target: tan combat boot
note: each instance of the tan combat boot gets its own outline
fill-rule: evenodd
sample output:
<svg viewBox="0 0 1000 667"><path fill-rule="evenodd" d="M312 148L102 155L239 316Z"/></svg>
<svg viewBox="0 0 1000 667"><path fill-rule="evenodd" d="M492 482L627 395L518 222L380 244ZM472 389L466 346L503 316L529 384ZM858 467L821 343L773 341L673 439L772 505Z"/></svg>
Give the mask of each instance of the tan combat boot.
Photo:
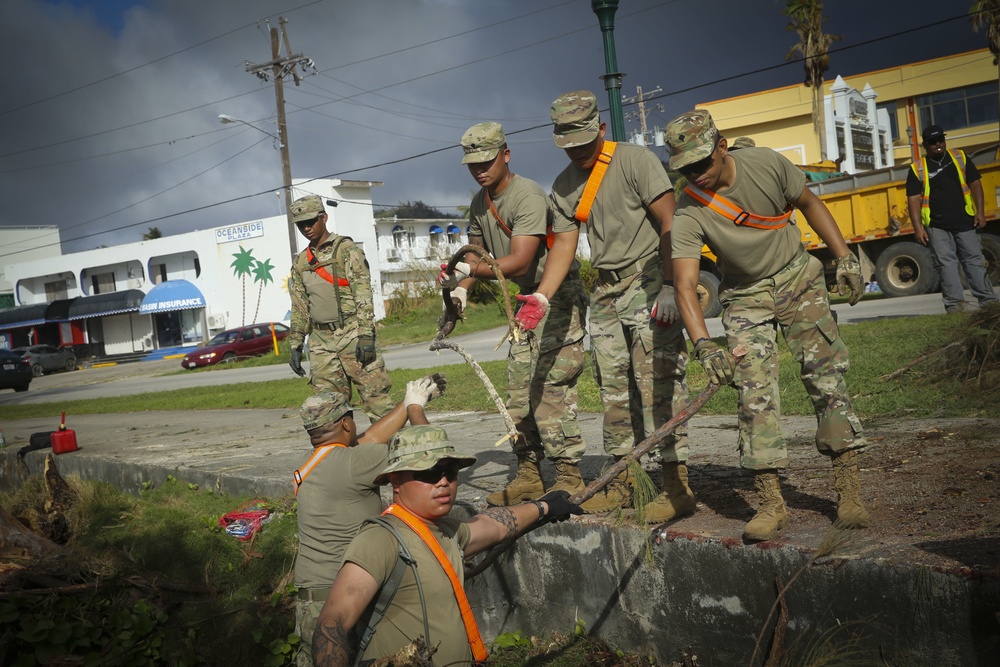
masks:
<svg viewBox="0 0 1000 667"><path fill-rule="evenodd" d="M776 473L759 471L755 473L754 481L760 505L755 515L745 527L743 536L746 541L760 541L773 539L777 534L787 523L787 513L781 493L779 480Z"/></svg>
<svg viewBox="0 0 1000 667"><path fill-rule="evenodd" d="M674 462L664 462L662 466L663 472L663 490L652 502L645 506L644 515L647 523L661 523L693 514L695 510L696 504L694 496L688 485L688 469L684 463Z"/></svg>
<svg viewBox="0 0 1000 667"><path fill-rule="evenodd" d="M591 514L608 512L631 504L632 496L631 478L629 468L627 467L618 474L607 486L592 497L580 505L585 513ZM615 462L621 459L621 456L615 456Z"/></svg>
<svg viewBox="0 0 1000 667"><path fill-rule="evenodd" d="M540 472L539 463L523 458L519 458L516 475L504 488L487 496L487 502L494 506L508 506L539 498L546 493Z"/></svg>
<svg viewBox="0 0 1000 667"><path fill-rule="evenodd" d="M564 459L551 459L556 469L556 475L555 482L549 491L566 490L571 497L581 492L586 488L577 464Z"/></svg>
<svg viewBox="0 0 1000 667"><path fill-rule="evenodd" d="M857 454L855 450L850 450L833 457L832 461L835 475L835 487L838 495L837 526L843 528L863 528L868 526L870 518L860 499L860 487L858 472Z"/></svg>

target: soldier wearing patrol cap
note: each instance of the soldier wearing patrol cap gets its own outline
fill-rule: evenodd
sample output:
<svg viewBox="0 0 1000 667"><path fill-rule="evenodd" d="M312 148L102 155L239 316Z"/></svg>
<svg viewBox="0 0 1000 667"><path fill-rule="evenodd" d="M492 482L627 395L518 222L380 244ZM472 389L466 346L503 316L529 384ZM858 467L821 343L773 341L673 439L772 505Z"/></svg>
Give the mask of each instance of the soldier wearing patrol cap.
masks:
<svg viewBox="0 0 1000 667"><path fill-rule="evenodd" d="M491 505L510 505L537 498L545 493L539 462L547 456L556 467L554 489L576 494L585 487L577 464L586 450L577 418L577 381L583 369L586 299L575 254L578 228L564 222L553 230L546 192L536 183L509 170L510 152L500 123L484 122L469 128L462 137L463 162L481 188L471 201L469 242L484 247L496 260L504 276L519 286L518 301L527 301L527 295L548 305L547 311L532 331L519 342L511 342L508 358L507 408L521 436L512 446L518 462L516 476L502 489L486 496ZM467 292L477 279L494 279L493 271L474 254L469 254L464 262L459 262L453 274L440 273L440 284L453 288L451 294L459 310L464 309ZM555 291L542 295L537 289L548 261L560 261L568 267L568 274ZM554 260L547 243L550 233L556 237L567 235L572 237L554 247L561 254Z"/></svg>
<svg viewBox="0 0 1000 667"><path fill-rule="evenodd" d="M389 396L391 384L376 338L373 300L369 267L363 251L350 238L334 234L327 229L328 216L319 196L309 195L296 200L291 207L292 221L310 244L294 260L289 281L291 300L291 330L287 339L291 350L290 368L299 376L306 375L301 363L304 340L309 335L310 381L315 392L328 390L340 393L350 402L353 382L362 400L366 414L374 421L393 408Z"/></svg>
<svg viewBox="0 0 1000 667"><path fill-rule="evenodd" d="M685 376L687 354L674 297L669 241L674 205L673 187L661 163L649 149L632 144L611 142L605 139L606 125L600 120L595 93L577 90L557 98L551 106L554 144L565 151L571 163L555 178L551 196L557 220L574 225L585 225L597 278L590 300L590 330L594 365L604 409L604 451L618 459L667 421L688 398ZM693 513L696 504L687 483L687 433L680 427L652 455L663 467L663 492L644 508L647 521L658 523ZM589 512L610 511L631 502L632 486L628 470L583 506ZM561 279L560 268L549 263L540 290ZM533 308L545 308L529 301L518 316Z"/></svg>
<svg viewBox="0 0 1000 667"><path fill-rule="evenodd" d="M805 175L782 156L769 148L745 147L733 153L706 110L692 110L670 121L664 133L670 153L669 166L683 175L689 183L679 199L671 236L676 299L696 355L712 384L735 384L739 392L738 424L741 466L753 472L759 503L758 511L743 531L747 541L770 540L788 523L777 474L788 465L787 447L779 426L779 395L776 332L780 328L794 358L801 364L800 376L815 407L818 423L815 442L819 452L832 458L838 499L838 523L844 527L864 527L869 519L859 495L857 455L866 446L861 424L853 409L844 376L849 366L848 352L831 313L822 262L804 251L798 226L789 222L794 207L826 244L836 265L839 292L849 294L851 306L861 298L863 284L859 262L850 252L829 210L806 186ZM697 286L702 249L705 244L715 253L723 278L721 290L726 343L722 346L710 339L698 301ZM748 352L738 361L730 351L740 346Z"/></svg>
<svg viewBox="0 0 1000 667"><path fill-rule="evenodd" d="M294 490L296 495L299 544L295 565L295 583L298 590L296 604L296 632L304 638L297 659L298 667L312 667L312 660L309 641L331 584L341 566L344 552L365 519L377 516L383 507L378 486L372 480L388 463L387 443L408 421L412 425L428 424L424 409L428 402L444 393L446 385L443 375L434 374L407 383L404 400L359 437L350 406L341 393L321 392L306 399L301 407L300 416L313 448L312 456L294 474Z"/></svg>

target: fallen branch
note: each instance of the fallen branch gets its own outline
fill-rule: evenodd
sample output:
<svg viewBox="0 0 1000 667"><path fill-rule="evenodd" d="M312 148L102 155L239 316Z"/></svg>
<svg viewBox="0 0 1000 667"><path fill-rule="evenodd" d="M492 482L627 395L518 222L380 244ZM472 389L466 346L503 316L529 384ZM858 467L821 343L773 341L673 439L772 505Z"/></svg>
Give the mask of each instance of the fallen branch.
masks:
<svg viewBox="0 0 1000 667"><path fill-rule="evenodd" d="M924 353L895 371L891 373L882 376L877 379L881 382L895 379L906 373L908 370L934 356L951 348L962 345L964 341L956 341Z"/></svg>
<svg viewBox="0 0 1000 667"><path fill-rule="evenodd" d="M513 307L507 288L506 280L499 266L496 262L482 246L472 244L468 244L458 249L446 266L445 271L449 273L454 272L457 263L463 260L467 254L472 253L478 255L490 268L493 272L500 290L498 297L501 301L504 308L508 325L508 332L495 349L499 349L500 345L508 340L519 341L523 331L515 324ZM435 341L442 340L452 332L457 321L465 318L458 311L456 306L451 298L451 288L444 287L442 291L445 312L439 322L439 329Z"/></svg>

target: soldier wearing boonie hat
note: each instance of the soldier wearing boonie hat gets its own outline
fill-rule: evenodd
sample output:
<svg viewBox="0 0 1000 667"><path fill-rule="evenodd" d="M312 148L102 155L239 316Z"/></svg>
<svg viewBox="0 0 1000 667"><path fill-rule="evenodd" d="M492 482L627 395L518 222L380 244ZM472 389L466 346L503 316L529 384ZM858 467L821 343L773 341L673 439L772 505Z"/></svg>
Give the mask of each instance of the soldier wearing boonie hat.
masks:
<svg viewBox="0 0 1000 667"><path fill-rule="evenodd" d="M480 187L469 207L469 243L484 247L498 262L507 278L519 286L517 320L523 324L530 314L535 334L512 342L508 354L508 388L506 405L521 437L511 444L517 460L516 473L505 487L486 496L490 505L510 505L537 498L546 493L539 464L547 456L556 467L556 479L552 489L565 489L573 495L585 488L578 464L586 449L577 418L577 380L584 368L585 294L576 256L578 236L577 225L565 222L554 228L545 191L538 183L510 171L510 153L500 123L486 122L469 127L461 139L464 155L462 160ZM443 264L438 284L451 288L451 298L459 315L464 311L468 290L476 280L493 280L493 271L472 252L448 275ZM540 285L547 264L554 255L569 268L566 278L545 288ZM457 322L457 317L444 313L438 327L447 333Z"/></svg>
<svg viewBox="0 0 1000 667"><path fill-rule="evenodd" d="M806 186L805 174L780 154L766 147L729 153L727 140L721 136L708 110L691 110L676 117L665 127L665 138L670 151L670 167L681 172L689 181L675 213L671 235L673 271L684 324L710 384L736 385L739 390L739 449L741 467L752 472L759 502L757 512L744 529L744 540L755 541L773 539L788 521L777 474L789 464L787 446L779 425L779 393L776 334L780 330L793 354L803 367L801 378L818 414L816 449L833 460L838 501L838 525L849 528L865 526L869 517L860 499L856 454L865 447L862 425L854 412L844 375L849 366L849 356L831 312L822 261L804 251L798 225L789 223L794 208L798 208L808 225L820 236L835 259L839 292L849 294L851 306L862 296L861 266L849 250L828 208ZM715 254L727 294L722 319L727 333L723 346L710 339L697 294L703 246L707 243ZM749 351L738 364L729 349L744 348Z"/></svg>
<svg viewBox="0 0 1000 667"><path fill-rule="evenodd" d="M589 227L588 239L597 280L590 299L590 334L604 412L604 450L611 458L619 459L673 416L675 409L687 401L685 378L686 350L681 327L671 325L678 318L668 252L660 237L669 232L674 206L673 186L659 159L646 147L606 139L606 125L601 122L596 95L590 91L572 91L557 98L550 106L554 145L564 150L571 163L554 180L551 198L557 219ZM687 436L682 426L651 455L663 464L664 491L644 509L647 521L658 523L694 512L695 501L686 484ZM627 471L582 506L589 512L608 512L631 503L633 480ZM631 391L633 377L639 392Z"/></svg>
<svg viewBox="0 0 1000 667"><path fill-rule="evenodd" d="M312 445L311 457L294 473L294 489L296 497L299 546L294 568L297 597L295 605L296 631L304 638L297 661L298 665L312 665L310 639L333 579L336 575L348 545L364 521L377 515L383 509L379 488L371 481L388 463L387 440L407 423L427 424L424 405L445 390L444 376L432 375L408 382L404 401L359 437L350 404L340 393L320 392L305 399L299 413Z"/></svg>
<svg viewBox="0 0 1000 667"><path fill-rule="evenodd" d="M730 151L737 150L743 148L751 148L756 147L755 141L751 137L742 136L734 139L729 148Z"/></svg>
<svg viewBox="0 0 1000 667"><path fill-rule="evenodd" d="M458 471L475 463L476 457L458 452L442 428L425 425L406 428L391 438L388 464L375 479L375 483L392 483L393 502L379 518L362 527L344 554L343 565L334 582L311 639L317 663L329 656L348 656L353 647L353 635L365 637L358 649L361 665L392 655L420 635L429 646L437 646L433 664L466 664L485 661L488 655L463 587L464 559L516 535L545 518L558 522L583 511L568 501L567 491L554 491L538 500L505 508L491 508L463 521L449 515L458 495ZM389 600L366 629L353 626L375 600Z"/></svg>

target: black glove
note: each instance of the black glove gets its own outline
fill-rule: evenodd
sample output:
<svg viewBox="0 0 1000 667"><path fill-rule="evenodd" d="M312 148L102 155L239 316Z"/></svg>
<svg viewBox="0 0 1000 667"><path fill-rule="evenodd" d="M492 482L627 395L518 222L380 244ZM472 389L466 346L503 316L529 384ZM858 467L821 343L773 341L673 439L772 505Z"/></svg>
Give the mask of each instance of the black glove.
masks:
<svg viewBox="0 0 1000 667"><path fill-rule="evenodd" d="M583 511L580 506L569 501L569 493L564 490L552 491L542 496L538 501L547 503L548 509L543 518L556 522L563 521L569 518L570 515L582 515Z"/></svg>
<svg viewBox="0 0 1000 667"><path fill-rule="evenodd" d="M376 355L375 337L372 335L363 335L359 337L355 354L357 360L363 367L375 361Z"/></svg>
<svg viewBox="0 0 1000 667"><path fill-rule="evenodd" d="M301 377L305 377L306 373L301 364L302 356L303 353L301 348L293 348L291 351L289 365L295 374Z"/></svg>

